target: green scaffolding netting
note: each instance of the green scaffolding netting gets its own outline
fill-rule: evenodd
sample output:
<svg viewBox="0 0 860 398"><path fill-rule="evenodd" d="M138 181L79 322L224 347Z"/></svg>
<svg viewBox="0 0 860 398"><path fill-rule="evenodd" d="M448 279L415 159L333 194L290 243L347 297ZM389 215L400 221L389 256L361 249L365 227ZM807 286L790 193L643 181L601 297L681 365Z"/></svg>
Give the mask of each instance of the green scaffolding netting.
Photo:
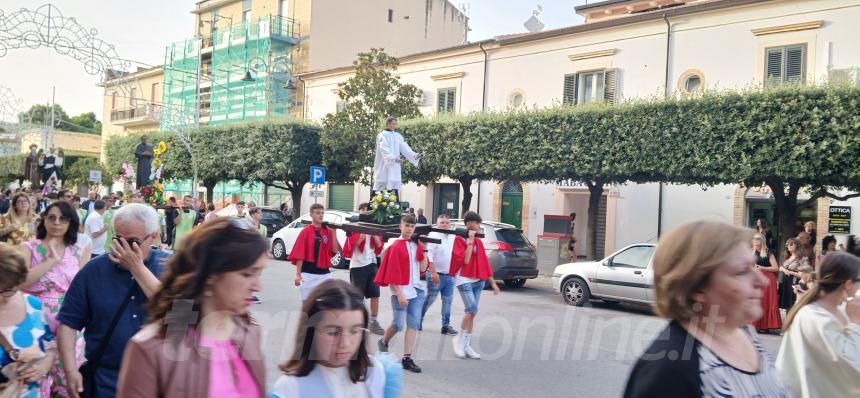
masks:
<svg viewBox="0 0 860 398"><path fill-rule="evenodd" d="M194 115L197 110L197 88L200 87L200 118L212 125L231 122L263 119L271 115L287 115L292 92L286 88L291 69L291 51L297 42L294 35L294 23L289 19L277 16L267 16L253 21L247 21L214 31L210 37L196 37L168 46L165 53L164 114L160 128L165 131L174 130L194 121ZM250 72L250 80L245 76Z"/></svg>

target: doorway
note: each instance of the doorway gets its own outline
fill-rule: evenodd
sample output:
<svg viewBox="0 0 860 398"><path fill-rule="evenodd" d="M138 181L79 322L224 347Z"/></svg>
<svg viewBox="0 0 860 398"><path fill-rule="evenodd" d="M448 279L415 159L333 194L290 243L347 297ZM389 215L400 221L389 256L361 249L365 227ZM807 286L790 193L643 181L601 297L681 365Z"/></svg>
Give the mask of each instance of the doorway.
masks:
<svg viewBox="0 0 860 398"><path fill-rule="evenodd" d="M520 229L522 228L522 219L523 191L522 186L520 183L509 181L504 184L502 188L501 203L501 222L512 225Z"/></svg>
<svg viewBox="0 0 860 398"><path fill-rule="evenodd" d="M446 213L452 218L461 218L460 209L460 197L459 193L460 185L455 183L440 183L434 185L434 198L433 219L435 220L439 214Z"/></svg>

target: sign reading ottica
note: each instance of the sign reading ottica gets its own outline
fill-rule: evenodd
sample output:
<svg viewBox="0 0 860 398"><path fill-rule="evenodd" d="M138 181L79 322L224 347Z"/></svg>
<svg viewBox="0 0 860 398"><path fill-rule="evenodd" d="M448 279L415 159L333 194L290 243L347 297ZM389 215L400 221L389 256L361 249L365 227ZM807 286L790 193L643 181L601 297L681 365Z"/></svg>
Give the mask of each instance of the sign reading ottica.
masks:
<svg viewBox="0 0 860 398"><path fill-rule="evenodd" d="M828 233L847 234L851 233L851 206L829 206L829 214Z"/></svg>

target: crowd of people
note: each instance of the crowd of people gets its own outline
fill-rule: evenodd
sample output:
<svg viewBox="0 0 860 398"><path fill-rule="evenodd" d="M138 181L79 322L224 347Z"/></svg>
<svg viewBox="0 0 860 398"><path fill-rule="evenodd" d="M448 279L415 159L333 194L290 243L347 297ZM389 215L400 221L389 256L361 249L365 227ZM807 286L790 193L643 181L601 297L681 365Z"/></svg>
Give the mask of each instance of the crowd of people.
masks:
<svg viewBox="0 0 860 398"><path fill-rule="evenodd" d="M222 396L247 397L396 396L404 371L423 372L412 356L427 313L441 294L441 334L450 336L454 357L480 359L472 341L485 284L500 293L480 237L482 218L472 211L463 213L465 232L429 234L441 243L424 243L415 233L418 217L407 213L400 218L399 237L387 239L364 233L348 233L343 243L324 221L324 207L315 203L310 209L310 223L301 231L288 259L296 266L295 283L304 314L296 331L294 353L279 367L283 373L272 386L267 384L260 328L248 310L256 302L269 249L260 209L252 202L237 202L235 216L217 217L213 205L187 196L158 209L121 193L81 198L63 190L52 200L16 191L0 202L5 211L0 220L0 294L0 390L5 396L122 397ZM787 239L782 257L763 219L754 230L704 220L684 225L662 238L653 259L656 313L671 321L634 366L624 395L630 397L677 396L860 397L860 238L850 237L846 248L827 235L816 253L815 224L807 224L797 236ZM784 334L777 356L766 351L758 336L763 332ZM392 322L384 328L379 319L381 287L388 287ZM349 264L349 282L334 279L331 272L339 253ZM465 310L456 330L450 314L456 290ZM402 355L387 354L395 335L403 334ZM449 216L441 213L435 221L436 228L451 229ZM369 352L370 335L377 335L375 356ZM358 212L368 212L368 204L362 203Z"/></svg>

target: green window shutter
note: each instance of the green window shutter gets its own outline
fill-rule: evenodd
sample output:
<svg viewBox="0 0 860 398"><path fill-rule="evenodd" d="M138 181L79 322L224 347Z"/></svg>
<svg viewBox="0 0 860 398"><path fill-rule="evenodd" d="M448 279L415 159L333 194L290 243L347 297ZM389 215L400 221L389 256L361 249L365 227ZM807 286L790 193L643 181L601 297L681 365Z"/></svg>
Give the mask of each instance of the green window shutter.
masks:
<svg viewBox="0 0 860 398"><path fill-rule="evenodd" d="M445 105L447 102L447 90L438 90L437 93L437 113L444 113L445 111Z"/></svg>
<svg viewBox="0 0 860 398"><path fill-rule="evenodd" d="M564 76L563 96L562 101L563 105L575 105L577 101L577 86L578 74L568 74Z"/></svg>
<svg viewBox="0 0 860 398"><path fill-rule="evenodd" d="M329 184L328 189L328 209L332 210L351 211L355 211L354 200L353 202L354 194L354 184Z"/></svg>
<svg viewBox="0 0 860 398"><path fill-rule="evenodd" d="M437 92L437 113L455 112L456 106L456 88L446 88L444 89L439 89Z"/></svg>

